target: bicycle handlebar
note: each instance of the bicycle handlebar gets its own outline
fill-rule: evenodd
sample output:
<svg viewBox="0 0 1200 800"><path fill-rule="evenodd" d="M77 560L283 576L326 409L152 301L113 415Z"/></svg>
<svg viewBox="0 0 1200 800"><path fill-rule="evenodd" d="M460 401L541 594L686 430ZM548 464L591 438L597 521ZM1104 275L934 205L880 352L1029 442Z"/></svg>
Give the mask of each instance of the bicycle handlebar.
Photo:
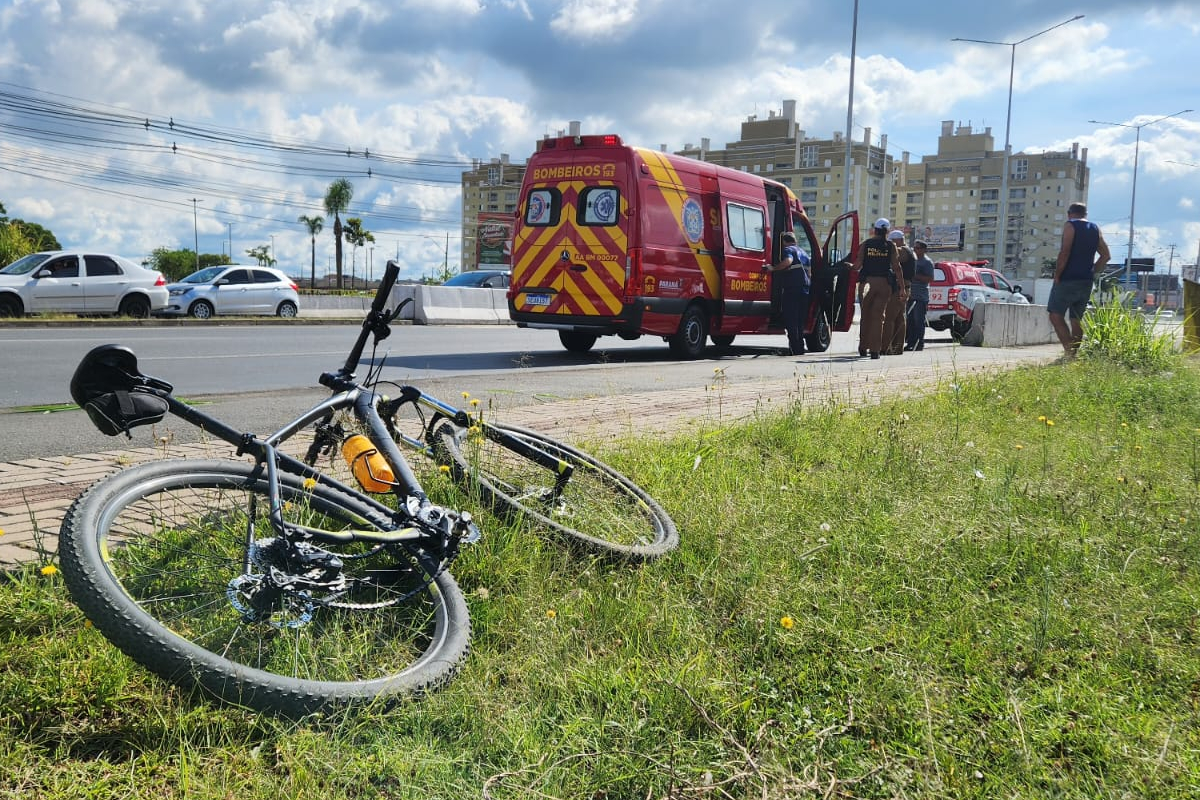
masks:
<svg viewBox="0 0 1200 800"><path fill-rule="evenodd" d="M339 378L352 377L356 369L369 336L373 333L381 339L387 337L389 317L382 312L399 274L400 266L395 260L388 260L384 274L371 305L371 309L363 323L360 333L343 367L337 375L322 374L321 379L322 385L331 386L326 380L335 381Z"/></svg>

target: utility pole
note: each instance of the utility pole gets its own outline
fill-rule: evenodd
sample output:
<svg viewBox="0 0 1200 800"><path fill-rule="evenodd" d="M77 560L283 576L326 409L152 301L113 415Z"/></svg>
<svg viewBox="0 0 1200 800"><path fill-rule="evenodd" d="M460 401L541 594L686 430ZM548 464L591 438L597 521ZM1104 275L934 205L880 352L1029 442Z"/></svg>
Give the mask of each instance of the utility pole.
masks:
<svg viewBox="0 0 1200 800"><path fill-rule="evenodd" d="M232 222L227 223L228 229L229 256L230 263L233 263L232 252L233 252L232 243Z"/></svg>
<svg viewBox="0 0 1200 800"><path fill-rule="evenodd" d="M195 259L195 266L196 270L199 270L198 233L197 204L202 201L195 198L192 198L194 217L194 237Z"/></svg>

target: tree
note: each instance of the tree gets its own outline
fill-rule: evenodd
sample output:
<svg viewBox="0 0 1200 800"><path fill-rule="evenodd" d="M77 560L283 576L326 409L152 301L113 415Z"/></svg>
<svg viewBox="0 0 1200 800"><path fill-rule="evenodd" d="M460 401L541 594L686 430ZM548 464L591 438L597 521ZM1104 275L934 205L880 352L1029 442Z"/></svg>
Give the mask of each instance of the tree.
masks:
<svg viewBox="0 0 1200 800"><path fill-rule="evenodd" d="M374 243L375 239L372 233L365 229L361 218L353 217L347 219L343 229L343 234L347 243L352 245L352 283L353 285L354 267L357 249L362 246L368 241Z"/></svg>
<svg viewBox="0 0 1200 800"><path fill-rule="evenodd" d="M196 269L197 260L202 268L217 266L231 263L230 259L224 254L200 254L198 260L195 252L191 249L171 250L161 247L155 249L143 263L147 267L161 272L169 282L176 282L193 273Z"/></svg>
<svg viewBox="0 0 1200 800"><path fill-rule="evenodd" d="M325 215L334 217L333 233L335 238L336 280L338 289L343 288L343 271L342 242L343 230L339 214L346 211L353 196L353 187L349 180L344 178L340 178L333 181L328 188L324 200Z"/></svg>
<svg viewBox="0 0 1200 800"><path fill-rule="evenodd" d="M263 245L245 251L248 256L255 259L256 263L261 266L273 267L278 262L270 255L270 245Z"/></svg>
<svg viewBox="0 0 1200 800"><path fill-rule="evenodd" d="M315 244L316 236L323 230L323 218L317 215L308 216L300 215L297 220L306 226L311 238L312 258L311 268L310 289L315 289Z"/></svg>

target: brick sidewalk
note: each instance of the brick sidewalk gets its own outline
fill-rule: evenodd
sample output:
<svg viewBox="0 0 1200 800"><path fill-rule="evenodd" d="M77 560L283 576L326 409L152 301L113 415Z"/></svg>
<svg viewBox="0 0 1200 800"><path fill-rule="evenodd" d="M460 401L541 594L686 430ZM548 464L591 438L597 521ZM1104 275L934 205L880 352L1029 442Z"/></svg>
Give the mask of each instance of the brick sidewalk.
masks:
<svg viewBox="0 0 1200 800"><path fill-rule="evenodd" d="M936 386L938 376L925 365L890 367L881 372L852 372L818 375L814 372L789 380L725 386L717 372L709 386L599 398L567 400L494 411L490 418L533 429L562 440L586 446L621 436L647 434L658 435L692 425L711 427L786 408L794 404L814 405L832 401L847 405L877 403L881 397L924 392ZM234 448L220 440L206 443L108 450L100 453L27 459L0 465L0 570L38 559L39 553L56 554L58 528L69 504L89 485L123 467L160 458L205 458L234 457ZM1020 365L1049 362L1058 348L1033 348L1014 351L1012 357L957 370L960 376L978 375Z"/></svg>

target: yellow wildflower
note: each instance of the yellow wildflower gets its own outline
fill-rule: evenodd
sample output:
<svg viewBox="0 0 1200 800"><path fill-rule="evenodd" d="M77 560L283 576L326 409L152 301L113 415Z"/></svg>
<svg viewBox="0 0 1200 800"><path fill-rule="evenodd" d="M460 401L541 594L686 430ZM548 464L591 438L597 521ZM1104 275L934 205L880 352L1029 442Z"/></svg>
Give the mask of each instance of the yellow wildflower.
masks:
<svg viewBox="0 0 1200 800"><path fill-rule="evenodd" d="M472 399L470 400L470 404L475 407L479 406L480 402L478 399Z"/></svg>
<svg viewBox="0 0 1200 800"><path fill-rule="evenodd" d="M1039 422L1046 422L1047 418L1045 415L1042 415L1037 418L1038 423Z"/></svg>
<svg viewBox="0 0 1200 800"><path fill-rule="evenodd" d="M450 467L447 465L439 465L438 469L441 474L448 474L450 471Z"/></svg>
<svg viewBox="0 0 1200 800"><path fill-rule="evenodd" d="M1050 427L1053 427L1055 424L1053 420L1051 419L1046 419L1046 420L1045 424Z"/></svg>
<svg viewBox="0 0 1200 800"><path fill-rule="evenodd" d="M547 609L546 614L547 618L552 620L556 618L557 614L554 609Z"/></svg>
<svg viewBox="0 0 1200 800"><path fill-rule="evenodd" d="M58 568L53 565L46 565L40 568L40 573L44 576L52 576L58 573Z"/></svg>
<svg viewBox="0 0 1200 800"><path fill-rule="evenodd" d="M464 390L461 394L464 400L465 399L469 399L470 397L470 393Z"/></svg>
<svg viewBox="0 0 1200 800"><path fill-rule="evenodd" d="M1023 445L1021 444L1016 444L1014 446L1016 450L1023 450Z"/></svg>
<svg viewBox="0 0 1200 800"><path fill-rule="evenodd" d="M303 486L305 490L310 490L314 488L317 484L316 479L312 478L308 478L303 481Z"/></svg>
<svg viewBox="0 0 1200 800"><path fill-rule="evenodd" d="M783 616L780 620L780 626L787 630L791 630L794 626L794 620L789 616Z"/></svg>

